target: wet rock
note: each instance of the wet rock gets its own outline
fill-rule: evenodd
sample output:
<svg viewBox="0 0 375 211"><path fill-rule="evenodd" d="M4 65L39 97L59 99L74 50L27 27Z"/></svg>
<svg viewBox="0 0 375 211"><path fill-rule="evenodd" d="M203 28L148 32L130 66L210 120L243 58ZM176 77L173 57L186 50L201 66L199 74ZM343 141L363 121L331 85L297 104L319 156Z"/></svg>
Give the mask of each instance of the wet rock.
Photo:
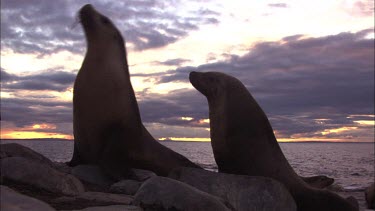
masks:
<svg viewBox="0 0 375 211"><path fill-rule="evenodd" d="M113 181L107 177L105 175L102 171L99 166L93 165L79 165L74 167L73 167L71 171L71 174L82 180L86 182L104 187L108 187L115 182Z"/></svg>
<svg viewBox="0 0 375 211"><path fill-rule="evenodd" d="M60 172L56 170L50 166L39 162L34 160L30 160L22 157L9 157L1 159L2 177L9 180L20 183L26 184L49 191L55 193L59 193L69 195L76 195L82 192L84 192L84 188L82 184L78 179L71 175Z"/></svg>
<svg viewBox="0 0 375 211"><path fill-rule="evenodd" d="M365 193L365 197L367 205L368 208L371 209L375 209L375 183L374 183L371 185L367 188L366 187Z"/></svg>
<svg viewBox="0 0 375 211"><path fill-rule="evenodd" d="M45 211L52 211L56 210L54 209L49 205L39 200L19 193L5 186L0 186L0 193L1 191L0 197L1 201L0 206L0 210L3 211L28 211L32 210Z"/></svg>
<svg viewBox="0 0 375 211"><path fill-rule="evenodd" d="M248 211L275 210L273 211L281 210L286 211L291 210L297 210L295 202L293 198L285 187L280 183L272 179L263 177L256 177L240 175L234 175L221 173L217 173L193 168L179 168L171 171L169 177L180 181L190 185L200 190L221 198L227 201L238 211Z"/></svg>
<svg viewBox="0 0 375 211"><path fill-rule="evenodd" d="M75 211L142 211L144 210L140 207L129 205L110 205L112 206L107 206L89 207L84 209L78 210L72 210Z"/></svg>
<svg viewBox="0 0 375 211"><path fill-rule="evenodd" d="M7 144L1 144L0 147L1 153L1 157L0 158L13 157L21 157L29 159L50 165L50 166L54 166L54 164L51 160L40 154L34 151L29 148L19 144L15 143L9 143Z"/></svg>
<svg viewBox="0 0 375 211"><path fill-rule="evenodd" d="M141 187L136 194L134 200L133 204L140 206L146 210L166 210L185 211L189 210L194 211L205 211L209 210L222 211L226 211L230 210L219 198L208 194L181 182L169 178L154 176L146 181Z"/></svg>
<svg viewBox="0 0 375 211"><path fill-rule="evenodd" d="M142 181L141 182L146 180L152 177L157 176L154 172L148 170L140 169L132 169L132 170L134 174L134 178L131 178L138 181Z"/></svg>
<svg viewBox="0 0 375 211"><path fill-rule="evenodd" d="M317 175L319 176L303 177L301 175L301 179L305 181L306 183L315 188L322 189L327 187L333 184L334 183L334 179L323 175Z"/></svg>
<svg viewBox="0 0 375 211"><path fill-rule="evenodd" d="M110 192L116 193L120 193L130 195L134 195L138 190L142 184L143 183L133 180L123 180L114 184L110 187Z"/></svg>

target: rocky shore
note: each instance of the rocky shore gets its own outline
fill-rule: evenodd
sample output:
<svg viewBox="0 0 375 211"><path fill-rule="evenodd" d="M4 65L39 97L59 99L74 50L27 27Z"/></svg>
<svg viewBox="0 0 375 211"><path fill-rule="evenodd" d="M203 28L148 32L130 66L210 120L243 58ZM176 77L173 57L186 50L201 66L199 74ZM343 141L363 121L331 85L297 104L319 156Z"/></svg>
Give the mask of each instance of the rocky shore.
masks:
<svg viewBox="0 0 375 211"><path fill-rule="evenodd" d="M1 211L14 210L83 210L87 211L124 210L138 211L145 210L192 210L196 211L211 210L296 210L295 202L289 193L282 184L269 178L224 174L191 168L181 168L173 170L168 177L161 177L150 171L139 169L132 169L132 175L120 181L114 181L108 178L96 165L80 165L72 168L63 163L57 163L26 147L12 143L10 144L2 144L0 153L1 163Z"/></svg>

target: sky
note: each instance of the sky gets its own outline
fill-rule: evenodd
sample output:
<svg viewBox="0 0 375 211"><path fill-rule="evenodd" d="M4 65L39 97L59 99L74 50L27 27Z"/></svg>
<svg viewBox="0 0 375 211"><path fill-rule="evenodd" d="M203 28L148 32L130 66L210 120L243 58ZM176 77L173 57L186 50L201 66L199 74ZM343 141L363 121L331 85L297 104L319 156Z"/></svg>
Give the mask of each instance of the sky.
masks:
<svg viewBox="0 0 375 211"><path fill-rule="evenodd" d="M214 71L227 73L240 79L249 90L268 116L278 141L327 141L374 142L374 0L355 1L339 0L244 1L234 0L132 0L124 1L90 0L1 0L1 139L54 138L73 139L72 115L72 94L75 77L82 63L86 49L85 38L81 27L77 20L77 12L83 5L90 3L99 11L111 19L125 38L132 84L135 91L143 122L155 138L165 140L209 141L208 103L205 97L192 87L188 79L189 71Z"/></svg>

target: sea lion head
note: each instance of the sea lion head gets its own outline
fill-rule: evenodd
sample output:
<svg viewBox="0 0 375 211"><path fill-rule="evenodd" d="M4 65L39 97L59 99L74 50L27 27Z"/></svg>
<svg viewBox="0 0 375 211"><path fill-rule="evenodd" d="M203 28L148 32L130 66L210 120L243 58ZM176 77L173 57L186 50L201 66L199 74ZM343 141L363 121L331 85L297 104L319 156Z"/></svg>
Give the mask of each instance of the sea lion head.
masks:
<svg viewBox="0 0 375 211"><path fill-rule="evenodd" d="M112 43L116 44L118 46L124 46L124 41L121 34L109 18L101 14L97 11L95 9L91 4L87 4L80 9L78 16L81 24L82 24L86 38L88 46L99 45L109 45ZM106 42L110 40L111 42ZM112 42L114 40L117 42Z"/></svg>
<svg viewBox="0 0 375 211"><path fill-rule="evenodd" d="M232 91L236 91L246 89L241 82L237 79L229 75L223 73L217 72L198 72L192 71L189 76L189 79L192 85L200 92L207 97L209 101L223 97L229 94L230 95Z"/></svg>

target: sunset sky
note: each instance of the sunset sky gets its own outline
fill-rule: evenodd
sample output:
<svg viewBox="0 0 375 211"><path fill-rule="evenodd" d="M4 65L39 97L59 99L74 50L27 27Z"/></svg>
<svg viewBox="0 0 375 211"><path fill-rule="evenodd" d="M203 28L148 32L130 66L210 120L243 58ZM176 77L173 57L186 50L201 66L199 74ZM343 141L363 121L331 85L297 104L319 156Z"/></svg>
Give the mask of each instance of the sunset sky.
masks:
<svg viewBox="0 0 375 211"><path fill-rule="evenodd" d="M209 141L208 105L206 98L193 88L188 79L189 71L215 71L227 73L241 79L266 113L279 141L374 141L374 0L355 1L323 0L316 1L298 0L293 1L213 0L132 0L125 1L87 0L1 0L1 139L49 138L62 138L73 139L72 118L72 85L85 55L86 45L83 31L76 18L77 12L84 4L90 3L99 11L110 18L120 30L126 41L132 83L135 90L143 122L155 138L194 141Z"/></svg>

